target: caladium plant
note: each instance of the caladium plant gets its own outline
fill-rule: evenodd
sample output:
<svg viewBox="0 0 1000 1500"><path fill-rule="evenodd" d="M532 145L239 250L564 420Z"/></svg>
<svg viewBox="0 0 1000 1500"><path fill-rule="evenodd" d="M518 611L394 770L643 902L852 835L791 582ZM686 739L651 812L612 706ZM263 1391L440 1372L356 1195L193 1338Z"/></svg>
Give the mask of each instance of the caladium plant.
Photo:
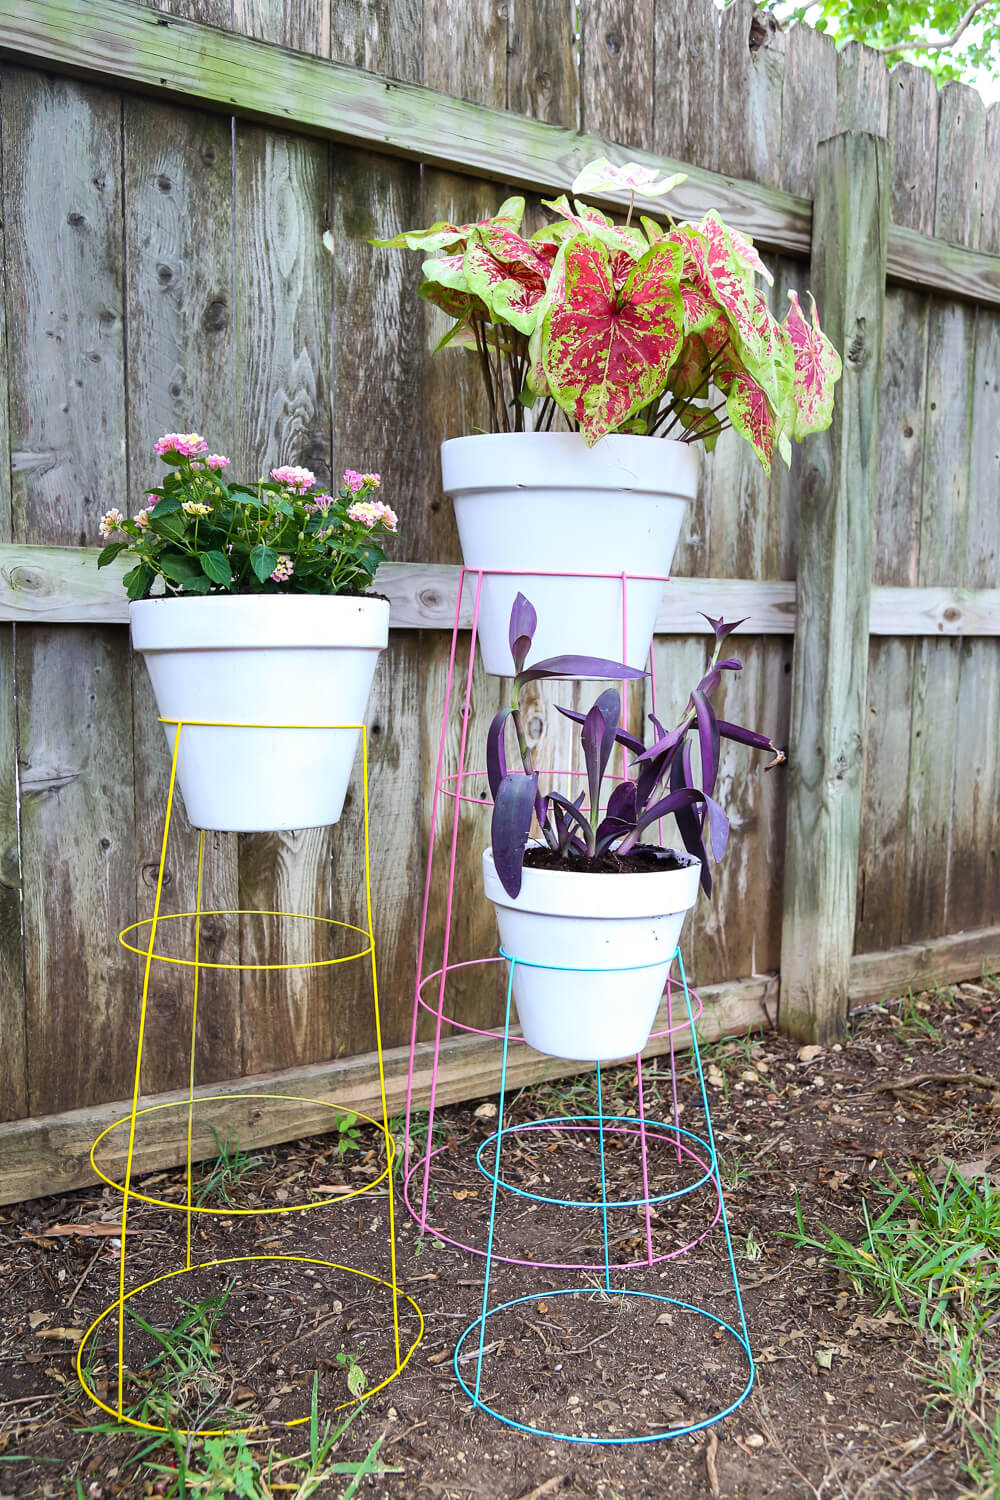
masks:
<svg viewBox="0 0 1000 1500"><path fill-rule="evenodd" d="M509 197L494 217L462 225L444 223L371 242L381 246L418 249L426 254L420 294L453 320L438 347L454 343L475 351L486 387L492 431L549 431L557 417L592 444L609 432L670 436L711 447L729 427L749 442L767 473L776 450L789 461L792 441L828 427L842 361L820 326L814 302L807 322L793 290L786 319L779 323L755 278L773 281L751 240L710 211L697 223L659 223L644 215L632 222L635 195L664 196L685 179L682 173L658 180L654 170L633 162L617 166L602 158L585 166L573 183L572 193L626 191L632 195L626 223L618 224L600 209L564 195L545 203L555 221L527 236L522 233L525 201Z"/></svg>
<svg viewBox="0 0 1000 1500"><path fill-rule="evenodd" d="M743 669L740 660L723 656L729 637L741 622L707 618L714 634L714 647L707 669L691 693L685 711L675 727L668 730L650 714L653 733L649 745L620 726L621 702L617 689L606 689L586 714L560 706L559 712L578 723L588 788L573 800L556 791L542 792L522 722L520 693L532 681L556 678L641 678L647 674L618 662L565 655L524 666L538 621L532 604L520 593L512 609L509 636L515 671L510 704L495 715L487 735L487 771L494 807L491 828L492 853L498 877L511 898L520 892L524 859L533 821L549 851L579 868L611 852L623 861L653 824L672 814L685 849L701 861L701 884L708 895L713 887L707 851L720 861L729 835L729 817L715 797L721 741L727 739L774 753L767 770L786 760L768 735L719 718L711 701L725 674ZM635 757L627 775L618 779L604 802L602 789L616 744ZM514 726L521 769L508 769L505 747L508 720ZM699 750L697 771L692 752L694 740Z"/></svg>

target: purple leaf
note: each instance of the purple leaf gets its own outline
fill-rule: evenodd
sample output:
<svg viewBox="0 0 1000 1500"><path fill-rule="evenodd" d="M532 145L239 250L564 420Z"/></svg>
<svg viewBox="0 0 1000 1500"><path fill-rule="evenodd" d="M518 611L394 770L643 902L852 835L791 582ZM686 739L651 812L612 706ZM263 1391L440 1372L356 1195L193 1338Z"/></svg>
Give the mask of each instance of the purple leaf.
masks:
<svg viewBox="0 0 1000 1500"><path fill-rule="evenodd" d="M674 749L680 741L685 731L679 727L667 733L662 733L661 737L638 757L638 761L649 761L667 753Z"/></svg>
<svg viewBox="0 0 1000 1500"><path fill-rule="evenodd" d="M587 852L591 852L592 829L587 819L580 810L580 803L583 797L572 802L561 794L554 792L549 794L549 800L559 808L567 830L574 822L582 830L586 840Z"/></svg>
<svg viewBox="0 0 1000 1500"><path fill-rule="evenodd" d="M763 750L769 750L777 754L777 748L769 737L753 730L721 720L718 720L718 728L721 736L730 740Z"/></svg>
<svg viewBox="0 0 1000 1500"><path fill-rule="evenodd" d="M644 813L638 820L637 831L641 832L653 822L672 813L676 815L683 810L691 808L695 803L700 803L703 799L703 794L695 788L685 787L671 792ZM678 825L681 819L677 817Z"/></svg>
<svg viewBox="0 0 1000 1500"><path fill-rule="evenodd" d="M591 813L596 817L600 796L601 785L614 744L620 709L620 698L617 690L609 689L600 695L584 720L581 737L587 771Z"/></svg>
<svg viewBox="0 0 1000 1500"><path fill-rule="evenodd" d="M516 897L521 889L524 851L527 843L538 785L538 772L530 774L510 774L504 778L496 792L491 827L492 851L496 870L504 890L512 897Z"/></svg>
<svg viewBox="0 0 1000 1500"><path fill-rule="evenodd" d="M637 755L641 755L645 748L642 740L623 729L618 728L615 735L616 742ZM569 719L582 725L586 717L582 712L570 709L557 705L557 711Z"/></svg>
<svg viewBox="0 0 1000 1500"><path fill-rule="evenodd" d="M730 827L729 819L723 808L708 795L705 799L706 804L711 845L714 858L718 862L723 858L727 844Z"/></svg>
<svg viewBox="0 0 1000 1500"><path fill-rule="evenodd" d="M712 628L717 641L723 640L744 623L747 617L733 622L726 623L722 617L717 620L703 613L702 617L706 619Z"/></svg>
<svg viewBox="0 0 1000 1500"><path fill-rule="evenodd" d="M537 627L537 615L535 609L523 594L519 592L512 607L509 626L509 642L516 673L521 671Z"/></svg>
<svg viewBox="0 0 1000 1500"><path fill-rule="evenodd" d="M728 670L739 671L743 670L743 664L741 660L736 658L727 658L716 663L717 670Z"/></svg>
<svg viewBox="0 0 1000 1500"><path fill-rule="evenodd" d="M675 808L675 820L687 852L696 856L701 862L700 884L709 897L712 889L712 879L699 821L693 805ZM690 789L690 761L687 744L684 753L676 759L672 768L671 787L674 792L679 792L686 788Z"/></svg>
<svg viewBox="0 0 1000 1500"><path fill-rule="evenodd" d="M700 690L695 690L693 697L695 705L701 754L701 778L706 795L710 797L714 789L718 769L719 755L719 734L716 715L707 697Z"/></svg>
<svg viewBox="0 0 1000 1500"><path fill-rule="evenodd" d="M507 774L507 766L505 757L504 740L505 723L511 712L509 707L501 710L495 715L488 730L486 747L487 773L492 797L495 801L502 781Z"/></svg>
<svg viewBox="0 0 1000 1500"><path fill-rule="evenodd" d="M645 671L631 668L624 664L600 658L568 655L545 659L529 667L519 674L517 680L519 687L532 681L557 677L609 679L641 679L647 675Z"/></svg>

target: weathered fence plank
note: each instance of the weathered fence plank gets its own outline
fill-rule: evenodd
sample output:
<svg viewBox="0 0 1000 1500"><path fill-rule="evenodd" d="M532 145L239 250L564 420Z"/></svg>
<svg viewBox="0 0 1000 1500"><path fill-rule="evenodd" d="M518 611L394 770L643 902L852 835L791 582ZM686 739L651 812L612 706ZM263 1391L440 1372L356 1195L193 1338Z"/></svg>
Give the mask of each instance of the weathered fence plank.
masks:
<svg viewBox="0 0 1000 1500"><path fill-rule="evenodd" d="M324 480L330 476L331 450L329 337L332 303L330 258L320 239L329 217L329 158L327 146L240 125L236 134L236 285L239 310L237 349L237 447L234 461L239 472L264 472L281 463L305 464ZM313 1004L314 976L308 968L242 976L244 1068L250 1072L290 1065L304 1056L329 1056L334 1043L329 1007ZM244 910L323 913L333 908L330 830L314 829L282 834L240 835L239 904ZM303 963L325 956L327 949L321 928L248 918L241 923L241 962ZM286 712L285 704L272 705L276 719Z"/></svg>
<svg viewBox="0 0 1000 1500"><path fill-rule="evenodd" d="M129 97L124 100L124 258L126 286L129 489L133 512L160 469L152 447L162 432L198 430L205 434L213 451L233 454L235 437L231 131L222 119ZM137 908L142 918L152 914L169 779L170 756L143 660L133 656L133 748L135 775ZM151 1089L179 1087L187 1078L191 992L186 971L156 963L151 967L142 1086ZM241 1018L238 974L206 969L200 990L196 1076L201 1082L229 1078L239 1071ZM172 826L160 909L164 915L194 909L197 880L198 838L179 805ZM236 838L210 834L202 900L204 909L232 909L238 906ZM223 924L208 921L202 931L203 955L213 961L238 962L238 933L226 944Z"/></svg>
<svg viewBox="0 0 1000 1500"><path fill-rule="evenodd" d="M889 190L887 148L884 139L851 131L822 144L817 155L812 281L831 338L843 351L844 371L830 431L813 439L806 463L801 522L786 831L784 920L781 955L781 1020L794 1035L827 1040L846 1018L849 963L854 934L862 785L868 621L870 606L872 538L877 481L877 438Z"/></svg>
<svg viewBox="0 0 1000 1500"><path fill-rule="evenodd" d="M3 70L3 182L8 196L6 251L10 433L14 479L13 531L20 543L96 539L98 518L110 505L126 505L121 260L121 106L116 93L7 67ZM23 900L28 1008L29 1102L34 1111L52 1110L123 1094L131 1074L134 961L113 943L118 930L134 918L135 890L128 640L116 629L38 626L17 631L17 653Z"/></svg>
<svg viewBox="0 0 1000 1500"><path fill-rule="evenodd" d="M718 93L719 62L718 45L718 12L711 0L657 0L654 18L654 50L653 79L654 94L653 137L655 148L680 160L693 161L706 168L718 170L718 125L714 103Z"/></svg>

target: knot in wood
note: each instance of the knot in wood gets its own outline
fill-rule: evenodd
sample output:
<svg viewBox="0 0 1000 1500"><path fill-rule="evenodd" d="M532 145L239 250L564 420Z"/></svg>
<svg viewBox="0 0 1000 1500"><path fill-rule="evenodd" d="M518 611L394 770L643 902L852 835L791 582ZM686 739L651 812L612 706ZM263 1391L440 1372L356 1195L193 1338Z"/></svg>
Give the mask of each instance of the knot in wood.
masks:
<svg viewBox="0 0 1000 1500"><path fill-rule="evenodd" d="M217 156L216 148L213 145L206 143L200 149L199 155L204 164L211 166L216 162Z"/></svg>
<svg viewBox="0 0 1000 1500"><path fill-rule="evenodd" d="M440 593L435 588L428 588L421 591L418 596L421 606L429 612L432 612L439 608L442 602Z"/></svg>
<svg viewBox="0 0 1000 1500"><path fill-rule="evenodd" d="M855 321L855 330L847 349L847 361L851 364L857 366L863 364L867 354L866 331L866 318L858 317Z"/></svg>
<svg viewBox="0 0 1000 1500"><path fill-rule="evenodd" d="M77 211L71 211L67 216L67 223L74 227L82 227L87 223L85 215L81 212Z"/></svg>
<svg viewBox="0 0 1000 1500"><path fill-rule="evenodd" d="M17 592L42 594L45 589L44 575L39 571L27 566L17 566L10 570L8 578L11 589Z"/></svg>
<svg viewBox="0 0 1000 1500"><path fill-rule="evenodd" d="M621 50L621 39L615 32L608 32L605 37L605 42L608 52L613 56L617 56Z"/></svg>
<svg viewBox="0 0 1000 1500"><path fill-rule="evenodd" d="M156 183L158 190L165 194L171 192L173 187L173 181L165 174L161 174L156 178Z"/></svg>
<svg viewBox="0 0 1000 1500"><path fill-rule="evenodd" d="M225 301L221 299L215 299L207 305L203 314L202 322L206 330L217 332L224 330L229 325L230 317L228 307Z"/></svg>
<svg viewBox="0 0 1000 1500"><path fill-rule="evenodd" d="M165 287L169 286L173 282L174 274L173 269L168 265L161 263L157 265L156 272L157 280L160 286Z"/></svg>

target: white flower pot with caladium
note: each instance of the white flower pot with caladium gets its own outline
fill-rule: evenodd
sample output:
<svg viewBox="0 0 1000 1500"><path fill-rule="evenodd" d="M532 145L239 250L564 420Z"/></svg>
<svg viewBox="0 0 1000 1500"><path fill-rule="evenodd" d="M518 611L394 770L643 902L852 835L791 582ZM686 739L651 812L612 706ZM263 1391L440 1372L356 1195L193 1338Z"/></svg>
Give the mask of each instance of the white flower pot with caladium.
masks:
<svg viewBox="0 0 1000 1500"><path fill-rule="evenodd" d="M571 191L630 195L627 221L617 225L600 210L564 196L547 203L556 220L525 239L520 232L525 200L509 198L494 217L458 226L442 222L373 243L425 251L421 294L454 320L438 348L455 343L473 352L483 375L491 433L445 442L442 453L444 490L453 497L466 566L499 575L483 584L480 635L486 669L502 675L508 609L519 589L538 598L544 622L539 648L545 655L586 648L622 655L634 666L646 660L660 592L658 584L625 589L604 579L580 580L571 595L544 575L565 573L666 576L685 512L697 486L694 444L710 450L729 427L748 441L767 473L776 449L787 462L791 440L828 427L840 360L815 317L807 322L794 291L785 321L778 322L754 277L771 278L750 240L710 211L696 224L632 220L635 195L655 199L680 185L683 175L657 180L654 170L631 163L619 167L601 159L581 171Z"/></svg>
<svg viewBox="0 0 1000 1500"><path fill-rule="evenodd" d="M161 485L147 494L145 507L129 520L115 509L101 519L106 545L99 566L129 550L136 562L126 576L133 646L144 656L171 752L180 721L176 777L190 823L197 828L232 831L265 831L329 825L340 819L361 729L332 727L363 725L377 659L388 642L389 603L365 593L383 556L380 541L396 531L396 515L376 497L380 476L347 471L337 494L327 493L306 468L282 466L253 486L223 480L228 459L208 453L204 439L194 434L167 434L156 446L168 469ZM162 595L149 597L159 580Z"/></svg>
<svg viewBox="0 0 1000 1500"><path fill-rule="evenodd" d="M776 765L785 759L768 736L718 718L711 702L725 671L737 671L742 664L721 654L734 626L714 620L715 650L676 727L666 732L658 723L650 746L619 727L620 699L616 689L605 690L588 713L559 710L578 724L588 790L575 800L541 786L521 720L520 693L527 684L543 678L640 677L644 674L619 663L568 655L525 666L537 625L533 606L519 595L510 620L513 691L510 705L495 716L487 737L487 769L494 802L490 846L483 855L484 888L495 909L502 952L513 965L512 988L524 1039L541 1051L569 1059L606 1060L641 1052L648 1039L687 910L694 905L699 884L711 893L708 851L720 860L728 838L729 820L714 796L721 738L774 752ZM641 842L644 833L672 815L685 849L681 852ZM616 779L606 799L602 790L616 744L636 758L627 774ZM520 769L508 770L505 742L508 720L515 731ZM701 772L694 772L688 737L698 739ZM542 836L528 844L533 820Z"/></svg>

